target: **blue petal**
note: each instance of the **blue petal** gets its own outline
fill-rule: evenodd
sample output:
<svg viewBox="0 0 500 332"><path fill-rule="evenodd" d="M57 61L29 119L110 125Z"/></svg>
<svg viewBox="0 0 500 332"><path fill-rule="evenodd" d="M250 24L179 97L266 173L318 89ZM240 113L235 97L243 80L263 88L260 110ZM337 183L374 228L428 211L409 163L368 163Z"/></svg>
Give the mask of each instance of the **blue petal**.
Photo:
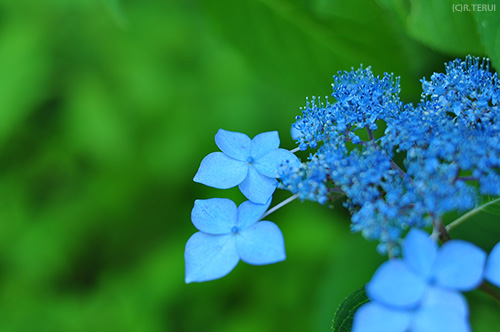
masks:
<svg viewBox="0 0 500 332"><path fill-rule="evenodd" d="M285 164L287 160L292 166L297 167L300 165L300 161L294 154L287 150L283 149L275 149L255 160L253 165L259 173L268 177L274 178L278 178L278 170L281 164Z"/></svg>
<svg viewBox="0 0 500 332"><path fill-rule="evenodd" d="M280 141L279 136L277 131L273 131L271 132L267 132L256 135L253 139L251 143L251 151L250 155L255 159L259 158L268 153L279 148Z"/></svg>
<svg viewBox="0 0 500 332"><path fill-rule="evenodd" d="M282 261L286 258L283 235L278 226L271 222L267 221L262 221L240 231L236 236L236 247L240 258L247 263L257 265L276 263L277 262Z"/></svg>
<svg viewBox="0 0 500 332"><path fill-rule="evenodd" d="M400 259L394 259L384 263L379 267L366 287L367 294L371 299L386 305L404 308L413 306L419 302L423 294L426 287L426 281L416 274Z"/></svg>
<svg viewBox="0 0 500 332"><path fill-rule="evenodd" d="M230 157L242 161L246 161L250 153L251 139L246 135L242 133L228 131L220 129L215 136L215 141L220 150Z"/></svg>
<svg viewBox="0 0 500 332"><path fill-rule="evenodd" d="M301 137L305 136L303 132L295 128L293 124L292 124L290 133L293 140L297 140Z"/></svg>
<svg viewBox="0 0 500 332"><path fill-rule="evenodd" d="M221 198L211 198L213 199L201 200L196 200L191 215L191 219L194 225L199 230L211 234L227 234L231 232L231 228L237 224L237 211L236 204L229 199Z"/></svg>
<svg viewBox="0 0 500 332"><path fill-rule="evenodd" d="M486 263L485 274L485 279L492 283L498 287L500 287L500 241L494 247L490 253Z"/></svg>
<svg viewBox="0 0 500 332"><path fill-rule="evenodd" d="M412 320L411 329L412 332L469 332L470 328L466 318L462 317L456 312L445 307L425 307L417 311Z"/></svg>
<svg viewBox="0 0 500 332"><path fill-rule="evenodd" d="M232 234L228 235L211 235L200 232L197 232L191 236L186 245L185 250L185 283L196 282L202 282L220 278L232 271L239 261L239 258L236 249L235 242L235 238Z"/></svg>
<svg viewBox="0 0 500 332"><path fill-rule="evenodd" d="M272 199L271 198L264 204L256 204L250 201L246 201L241 204L238 208L237 227L243 229L250 226L259 221L262 216L267 210L271 203Z"/></svg>
<svg viewBox="0 0 500 332"><path fill-rule="evenodd" d="M438 287L429 287L421 301L421 308L446 308L457 313L460 317L467 318L468 316L468 306L464 296L460 292L446 289Z"/></svg>
<svg viewBox="0 0 500 332"><path fill-rule="evenodd" d="M255 203L261 204L265 204L273 194L277 186L277 180L260 174L252 167L248 167L248 174L244 181L239 185L241 192L251 201Z"/></svg>
<svg viewBox="0 0 500 332"><path fill-rule="evenodd" d="M395 310L391 309L374 302L368 302L359 308L354 315L352 330L352 332L402 332L406 331L410 323L411 315L409 311Z"/></svg>
<svg viewBox="0 0 500 332"><path fill-rule="evenodd" d="M486 259L486 254L483 250L469 242L458 240L453 240L445 243L440 249L436 257L435 263L433 267L433 276L437 284L441 286L462 291L471 290L475 288L482 282L484 267Z"/></svg>
<svg viewBox="0 0 500 332"><path fill-rule="evenodd" d="M247 175L249 167L247 163L230 158L220 152L209 153L203 160L193 180L196 182L219 189L228 189L240 184L244 180Z"/></svg>
<svg viewBox="0 0 500 332"><path fill-rule="evenodd" d="M429 236L426 232L416 229L412 229L405 237L402 250L405 263L416 273L421 275L425 278L429 278L437 252L437 245Z"/></svg>

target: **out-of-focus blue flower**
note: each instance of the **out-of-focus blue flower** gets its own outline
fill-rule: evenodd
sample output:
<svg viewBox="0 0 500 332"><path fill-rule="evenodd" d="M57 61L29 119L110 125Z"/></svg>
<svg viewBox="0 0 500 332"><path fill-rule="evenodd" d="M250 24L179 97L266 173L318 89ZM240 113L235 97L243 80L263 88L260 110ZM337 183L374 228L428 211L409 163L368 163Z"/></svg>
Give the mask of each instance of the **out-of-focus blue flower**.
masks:
<svg viewBox="0 0 500 332"><path fill-rule="evenodd" d="M484 251L472 244L461 240L450 240L438 249L437 244L424 232L413 228L408 234L403 243L403 258L390 260L384 263L379 267L366 287L367 295L372 301L362 306L355 315L353 332L394 331L394 332L419 331L470 331L467 320L468 312L466 303L460 292L475 289L482 281L486 256Z"/></svg>
<svg viewBox="0 0 500 332"><path fill-rule="evenodd" d="M487 260L485 271L485 279L497 286L500 287L500 241L494 247L490 253Z"/></svg>
<svg viewBox="0 0 500 332"><path fill-rule="evenodd" d="M193 224L199 231L191 236L185 247L185 283L202 282L220 278L231 272L238 263L240 259L247 263L255 265L271 264L282 261L286 258L283 235L277 225L269 221L259 221L262 216L269 206L271 199L265 204L255 204L250 201L245 201L237 208L235 203L228 199L218 198L203 200L196 200L191 216Z"/></svg>
<svg viewBox="0 0 500 332"><path fill-rule="evenodd" d="M252 140L244 134L220 129L215 137L216 144L222 152L211 153L204 158L193 181L220 189L227 189L238 185L242 193L254 203L265 204L274 192L277 186L278 169L282 163L296 164L300 163L294 154L287 150L279 148L280 141L277 131L260 133Z"/></svg>
<svg viewBox="0 0 500 332"><path fill-rule="evenodd" d="M468 307L465 298L458 292L432 286L427 289L418 306L413 309L402 309L397 307L384 305L374 301L366 303L357 310L354 317L352 332L470 332L470 327L468 321Z"/></svg>

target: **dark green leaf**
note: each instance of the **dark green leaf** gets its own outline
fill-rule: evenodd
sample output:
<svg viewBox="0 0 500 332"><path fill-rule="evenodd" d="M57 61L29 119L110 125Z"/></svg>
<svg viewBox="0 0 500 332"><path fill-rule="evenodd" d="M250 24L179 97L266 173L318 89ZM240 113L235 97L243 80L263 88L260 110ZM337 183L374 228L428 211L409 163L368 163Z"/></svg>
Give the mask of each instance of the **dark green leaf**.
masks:
<svg viewBox="0 0 500 332"><path fill-rule="evenodd" d="M473 13L477 24L477 30L480 36L485 51L487 55L491 60L493 65L498 71L500 68L500 17L497 11L477 11ZM497 9L495 4L495 7L488 7ZM500 7L498 9L500 12Z"/></svg>
<svg viewBox="0 0 500 332"><path fill-rule="evenodd" d="M478 56L485 54L485 48L489 51L490 47L483 47L481 41L493 38L489 33L481 38L476 28L478 25L475 19L475 12L462 9L472 9L472 5L461 2L459 4L453 0L435 1L431 0L412 0L405 2L390 0L376 0L380 5L397 16L402 26L411 37L434 49L445 53L454 56L460 55L464 56L470 54ZM488 20L493 20L487 24L495 25L493 18L489 16ZM459 13L458 9L463 10Z"/></svg>
<svg viewBox="0 0 500 332"><path fill-rule="evenodd" d="M304 85L303 90L307 96L307 91L325 91L320 90L324 83L317 80L309 81L314 77L323 77L330 83L331 75L340 70L348 70L352 67L357 67L362 63L366 66L371 65L375 73L392 72L403 77L404 92L410 89L420 90L420 84L415 80L405 80L410 77L419 77L423 67L427 64L429 54L416 42L408 38L395 22L390 12L384 10L374 2L361 0L345 1L318 1L249 0L236 2L224 0L203 2L204 9L213 25L246 59L259 74L270 80L294 78L294 85Z"/></svg>
<svg viewBox="0 0 500 332"><path fill-rule="evenodd" d="M336 312L333 320L332 329L333 332L350 332L352 326L354 314L359 307L369 301L366 294L364 285L362 288L356 290L348 296L346 298L339 306Z"/></svg>
<svg viewBox="0 0 500 332"><path fill-rule="evenodd" d="M437 50L453 55L457 54L468 55L466 54L480 55L484 54L484 50L481 45L479 37L476 31L476 24L473 17L473 12L466 11L460 12L454 11L453 7L457 2L453 0L442 1L422 0L413 0L407 20L407 28L410 35L422 42Z"/></svg>

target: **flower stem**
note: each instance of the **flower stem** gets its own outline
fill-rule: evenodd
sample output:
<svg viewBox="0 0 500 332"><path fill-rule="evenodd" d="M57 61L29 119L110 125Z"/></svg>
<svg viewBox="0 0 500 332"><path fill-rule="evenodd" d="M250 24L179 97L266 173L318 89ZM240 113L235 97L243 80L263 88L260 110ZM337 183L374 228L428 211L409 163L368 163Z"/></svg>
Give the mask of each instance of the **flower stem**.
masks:
<svg viewBox="0 0 500 332"><path fill-rule="evenodd" d="M290 197L276 205L272 208L265 212L262 217L263 218L267 216L284 206L297 198L298 198L298 194L295 194Z"/></svg>
<svg viewBox="0 0 500 332"><path fill-rule="evenodd" d="M491 201L487 203L475 208L476 209L471 210L446 226L446 229L448 232L472 216L478 213L485 208L490 205L493 204L500 202L500 198Z"/></svg>
<svg viewBox="0 0 500 332"><path fill-rule="evenodd" d="M370 141L374 141L374 136L372 130L368 128L366 128Z"/></svg>
<svg viewBox="0 0 500 332"><path fill-rule="evenodd" d="M457 180L464 181L477 181L478 179L478 178L471 176L465 176L461 177L458 177Z"/></svg>
<svg viewBox="0 0 500 332"><path fill-rule="evenodd" d="M481 291L487 294L497 301L499 304L500 302L500 293L493 287L488 283L486 282L484 282L477 288Z"/></svg>
<svg viewBox="0 0 500 332"><path fill-rule="evenodd" d="M405 172L391 159L390 161L391 167L392 169L397 171L399 176L404 180L408 178L409 178Z"/></svg>
<svg viewBox="0 0 500 332"><path fill-rule="evenodd" d="M289 151L292 153L298 152L300 149L300 147L297 147L291 150Z"/></svg>
<svg viewBox="0 0 500 332"><path fill-rule="evenodd" d="M441 217L436 217L438 218L433 218L433 231L431 235L431 238L435 240L439 239L442 243L444 243L451 239L451 238L448 232L442 221Z"/></svg>

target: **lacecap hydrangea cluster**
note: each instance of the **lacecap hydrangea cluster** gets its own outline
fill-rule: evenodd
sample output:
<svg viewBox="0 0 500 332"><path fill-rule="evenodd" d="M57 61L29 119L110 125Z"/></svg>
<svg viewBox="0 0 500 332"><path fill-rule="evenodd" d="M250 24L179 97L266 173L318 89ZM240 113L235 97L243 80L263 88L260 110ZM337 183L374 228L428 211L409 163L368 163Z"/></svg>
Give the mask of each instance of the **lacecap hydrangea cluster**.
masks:
<svg viewBox="0 0 500 332"><path fill-rule="evenodd" d="M308 102L292 126L292 136L299 146L291 151L281 148L278 133L274 131L259 134L252 139L245 134L220 129L215 136L215 142L220 151L210 153L202 161L193 181L221 189L238 187L247 200L238 206L228 198L214 198L195 201L190 219L198 231L189 238L185 250L185 283L207 281L223 277L233 270L240 261L256 265L276 263L286 259L284 239L281 231L275 223L264 219L271 213L296 198L328 204L340 198L352 214L351 229L368 239L379 241L378 250L394 258L380 267L366 289L371 302L362 309L355 324L356 331L414 331L434 331L429 326L443 326L443 317L453 317L455 331L468 331L467 310L460 292L477 288L484 279L500 287L500 244L487 257L485 252L471 244L451 241L442 219L443 214L452 211L466 211L477 207L482 196L500 197L500 84L496 73L490 73L488 60L468 57L447 63L445 73L434 73L429 80L422 79L423 92L417 105L403 103L400 99L399 79L392 75L375 76L369 67L339 73L334 76L332 102L314 98ZM290 198L270 208L276 188L288 190L293 194ZM301 160L293 153L300 150L309 152L307 159ZM451 304L438 311L442 298L447 298ZM433 231L431 237L419 230L432 225ZM438 249L437 238L446 243Z"/></svg>
<svg viewBox="0 0 500 332"><path fill-rule="evenodd" d="M392 75L376 76L367 68L338 73L334 78L332 95L336 101L323 103L315 98L307 103L293 125L300 149L311 152L307 161L303 162L298 170L287 165L280 168L280 187L298 195L300 199L316 201L323 205L343 195L346 199L345 204L352 214L352 231L361 232L365 238L379 241L379 252L397 254L404 234L411 227L421 228L441 223L441 217L445 212L469 210L477 205L480 195L500 196L500 86L497 75L490 72L488 61L468 56L465 61L457 60L446 64L446 73L434 73L430 79L422 79L423 92L417 105L403 103L399 97L399 80Z"/></svg>

